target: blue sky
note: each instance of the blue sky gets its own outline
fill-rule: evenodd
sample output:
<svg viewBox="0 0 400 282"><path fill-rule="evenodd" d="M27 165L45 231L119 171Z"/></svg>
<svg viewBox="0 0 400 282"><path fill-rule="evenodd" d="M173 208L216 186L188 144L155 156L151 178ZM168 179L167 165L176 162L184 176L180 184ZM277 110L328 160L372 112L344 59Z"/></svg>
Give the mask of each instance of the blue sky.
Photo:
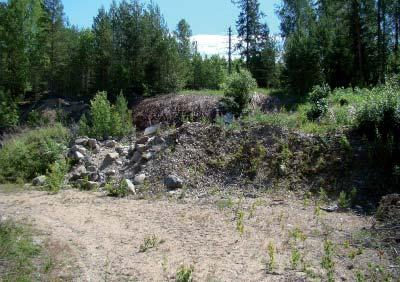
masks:
<svg viewBox="0 0 400 282"><path fill-rule="evenodd" d="M185 18L191 26L193 34L192 40L198 42L198 50L204 55L218 54L224 56L227 54L227 30L230 25L235 32L235 24L239 11L237 7L231 3L231 0L153 0L154 3L158 4L170 30L174 30L180 19ZM91 27L94 17L101 6L108 8L112 0L63 0L65 13L69 19L70 23L79 27ZM275 12L281 0L261 0L261 9L266 15L265 19L270 27L271 33L275 35L279 33L279 20ZM149 2L149 0L143 0L143 2Z"/></svg>
<svg viewBox="0 0 400 282"><path fill-rule="evenodd" d="M233 28L239 11L231 2L231 0L152 0L161 7L160 8L168 24L170 29L175 29L176 25L180 19L185 18L191 25L194 35L203 34L208 34L221 35L225 34L227 29L231 25ZM64 0L63 2L66 14L72 24L82 27L90 27L94 17L99 9L102 5L108 8L112 0ZM270 27L272 34L279 33L279 21L275 13L276 6L281 0L261 0L261 10L267 15L266 19Z"/></svg>

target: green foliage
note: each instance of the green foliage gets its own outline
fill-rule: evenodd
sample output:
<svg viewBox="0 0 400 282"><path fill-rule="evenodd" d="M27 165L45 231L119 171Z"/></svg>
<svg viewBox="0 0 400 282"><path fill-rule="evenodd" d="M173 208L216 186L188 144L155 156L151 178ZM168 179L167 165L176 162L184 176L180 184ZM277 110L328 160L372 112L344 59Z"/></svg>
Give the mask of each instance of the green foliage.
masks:
<svg viewBox="0 0 400 282"><path fill-rule="evenodd" d="M328 240L325 240L324 245L324 252L323 257L321 263L321 265L326 272L326 280L329 282L334 282L335 280L334 276L335 268L335 263L333 259L334 253L334 246L332 242Z"/></svg>
<svg viewBox="0 0 400 282"><path fill-rule="evenodd" d="M56 125L54 126L32 130L14 137L7 141L1 149L0 152L0 179L3 179L7 181L15 181L18 179L22 179L28 181L39 175L45 174L55 162L59 160L64 152L69 141L69 134L68 130L60 125Z"/></svg>
<svg viewBox="0 0 400 282"><path fill-rule="evenodd" d="M30 234L27 229L14 223L7 221L2 221L0 224L0 257L4 262L2 265L2 270L0 274L0 280L5 281L30 281L34 280L35 268L35 264L41 250L39 246L34 243Z"/></svg>
<svg viewBox="0 0 400 282"><path fill-rule="evenodd" d="M195 53L192 58L191 63L191 76L189 77L188 86L193 89L205 89L218 90L222 88L226 80L227 74L227 63L225 59L216 55L209 57L202 57L199 53Z"/></svg>
<svg viewBox="0 0 400 282"><path fill-rule="evenodd" d="M236 228L240 235L242 236L244 233L244 211L240 210L239 210L236 215Z"/></svg>
<svg viewBox="0 0 400 282"><path fill-rule="evenodd" d="M15 127L18 124L19 118L18 108L16 103L11 99L10 94L9 92L5 92L0 88L0 129L7 129Z"/></svg>
<svg viewBox="0 0 400 282"><path fill-rule="evenodd" d="M276 248L273 242L269 242L267 249L268 255L267 270L269 272L273 272L276 267L276 257L275 259Z"/></svg>
<svg viewBox="0 0 400 282"><path fill-rule="evenodd" d="M141 244L139 248L139 252L146 252L151 249L155 248L159 245L165 242L163 241L165 240L159 240L153 233L153 235L145 237L144 240L143 244Z"/></svg>
<svg viewBox="0 0 400 282"><path fill-rule="evenodd" d="M31 127L40 127L48 125L50 121L49 120L49 119L45 117L39 112L35 110L33 110L29 112L27 119L27 125Z"/></svg>
<svg viewBox="0 0 400 282"><path fill-rule="evenodd" d="M247 107L251 99L252 90L253 92L257 87L257 83L248 70L242 70L238 73L234 73L233 75L229 76L225 85L224 93L225 97L223 100L230 111L239 117Z"/></svg>
<svg viewBox="0 0 400 282"><path fill-rule="evenodd" d="M315 120L325 115L328 109L327 99L328 95L329 97L330 89L328 85L325 85L321 86L314 86L312 91L310 94L309 100L311 104L311 109L307 112L307 116L309 120Z"/></svg>
<svg viewBox="0 0 400 282"><path fill-rule="evenodd" d="M107 182L105 186L105 190L106 190L109 196L114 197L124 197L128 195L129 193L128 187L126 181L122 180L117 183L113 182Z"/></svg>
<svg viewBox="0 0 400 282"><path fill-rule="evenodd" d="M180 266L177 272L175 281L178 282L192 282L193 280L193 274L194 268L193 266L189 266L183 265L181 266Z"/></svg>
<svg viewBox="0 0 400 282"><path fill-rule="evenodd" d="M56 193L61 189L64 182L65 175L68 173L69 167L68 162L64 159L60 159L51 165L48 173L47 182L47 187L50 192Z"/></svg>
<svg viewBox="0 0 400 282"><path fill-rule="evenodd" d="M128 110L127 101L121 93L117 98L116 105L113 105L108 101L106 92L98 92L91 102L90 111L90 124L85 114L79 122L80 128L80 134L98 138L106 138L110 136L117 137L122 137L133 132L132 112Z"/></svg>
<svg viewBox="0 0 400 282"><path fill-rule="evenodd" d="M291 251L291 260L290 258L291 267L293 270L297 269L298 266L301 261L302 257L300 252L297 247L296 249L294 246Z"/></svg>

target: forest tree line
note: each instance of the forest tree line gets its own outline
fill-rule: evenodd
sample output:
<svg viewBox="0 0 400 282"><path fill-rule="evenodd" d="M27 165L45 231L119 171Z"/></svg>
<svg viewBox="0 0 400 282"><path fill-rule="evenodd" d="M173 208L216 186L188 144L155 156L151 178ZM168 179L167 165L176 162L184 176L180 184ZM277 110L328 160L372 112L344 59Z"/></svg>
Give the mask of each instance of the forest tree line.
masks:
<svg viewBox="0 0 400 282"><path fill-rule="evenodd" d="M37 93L50 93L58 96L91 98L96 91L107 91L113 98L122 91L127 95L151 95L174 92L184 89L220 88L228 74L228 60L218 56L205 57L200 55L194 42L190 40L192 33L189 25L185 20L181 20L174 31L169 30L158 6L152 3L145 5L139 0L113 2L108 10L100 8L91 28L80 29L68 23L61 0L9 0L0 4L0 94L2 100L19 101ZM399 48L400 0L283 0L277 12L281 20L281 30L282 44L278 44L269 31L259 0L233 0L232 4L237 5L240 11L236 26L239 42L234 48L240 52L241 59L234 62L233 72L241 68L249 69L260 87L286 88L297 95L307 94L313 86L326 83L333 87L369 87L384 82L387 75L400 72Z"/></svg>

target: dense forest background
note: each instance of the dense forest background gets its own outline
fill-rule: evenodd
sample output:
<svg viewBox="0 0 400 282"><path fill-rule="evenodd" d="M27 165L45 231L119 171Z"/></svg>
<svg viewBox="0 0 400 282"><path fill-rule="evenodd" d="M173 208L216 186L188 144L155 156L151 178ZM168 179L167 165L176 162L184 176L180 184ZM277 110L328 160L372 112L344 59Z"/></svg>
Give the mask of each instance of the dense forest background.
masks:
<svg viewBox="0 0 400 282"><path fill-rule="evenodd" d="M190 25L184 19L179 22L175 31L169 31L157 4L144 5L140 0L113 2L108 11L101 7L91 29L79 29L68 22L61 0L9 0L0 4L0 96L3 119L16 107L15 103L44 94L75 98L91 98L98 91L107 91L111 100L122 91L129 98L136 96L147 96L178 91L182 89L220 89L229 73L241 68L248 68L261 87L286 89L297 95L306 95L313 86L327 83L330 87L368 87L384 83L386 76L398 73L400 68L399 47L400 0L283 0L277 11L281 19L281 36L284 44L278 44L270 33L258 0L236 0L231 2L241 10L237 23L238 45L233 47L240 51L241 59L230 63L224 58L216 56L204 57L198 53L195 42L190 41L191 33Z"/></svg>

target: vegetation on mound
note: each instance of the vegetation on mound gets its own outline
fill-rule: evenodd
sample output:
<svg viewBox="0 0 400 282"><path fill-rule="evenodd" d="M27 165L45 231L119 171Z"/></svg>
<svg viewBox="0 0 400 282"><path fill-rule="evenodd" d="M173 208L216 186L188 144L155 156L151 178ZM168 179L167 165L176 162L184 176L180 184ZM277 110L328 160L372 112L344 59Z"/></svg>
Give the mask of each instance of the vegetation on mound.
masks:
<svg viewBox="0 0 400 282"><path fill-rule="evenodd" d="M91 101L89 116L84 115L79 123L80 134L83 136L96 137L94 138L104 139L111 136L116 137L122 137L133 132L132 112L128 109L128 105L126 100L122 93L117 97L115 105L112 105L107 98L107 92L98 92L95 97Z"/></svg>
<svg viewBox="0 0 400 282"><path fill-rule="evenodd" d="M27 228L9 221L0 222L0 281L34 281L40 277L44 278L43 275L49 273L52 267L52 262L50 258L44 257L42 247L34 242L33 240L31 231ZM37 275L41 273L41 277Z"/></svg>
<svg viewBox="0 0 400 282"><path fill-rule="evenodd" d="M35 176L46 174L54 163L61 159L64 151L69 142L70 135L69 130L58 124L57 125L28 131L24 133L17 135L6 141L0 151L0 182L31 181Z"/></svg>

